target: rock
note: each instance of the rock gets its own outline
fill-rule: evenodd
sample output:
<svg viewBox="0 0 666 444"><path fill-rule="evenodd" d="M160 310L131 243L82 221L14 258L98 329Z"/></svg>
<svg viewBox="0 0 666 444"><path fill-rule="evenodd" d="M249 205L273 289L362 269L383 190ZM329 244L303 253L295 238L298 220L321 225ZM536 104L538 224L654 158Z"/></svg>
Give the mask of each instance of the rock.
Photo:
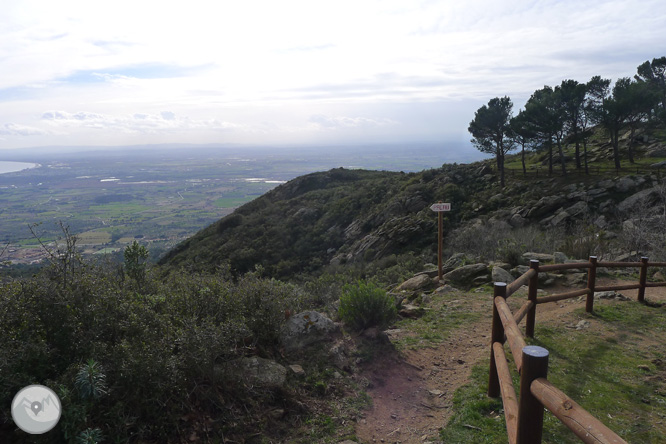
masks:
<svg viewBox="0 0 666 444"><path fill-rule="evenodd" d="M520 214L517 213L512 215L508 222L512 227L517 228L526 226L528 222L525 218L520 215Z"/></svg>
<svg viewBox="0 0 666 444"><path fill-rule="evenodd" d="M280 388L284 386L286 381L287 370L285 367L274 361L257 357L245 357L230 362L229 369L233 376L246 383L265 388Z"/></svg>
<svg viewBox="0 0 666 444"><path fill-rule="evenodd" d="M555 259L554 255L550 254L531 252L527 252L523 254L523 257L528 260L537 260L541 263L542 262L551 262L555 261Z"/></svg>
<svg viewBox="0 0 666 444"><path fill-rule="evenodd" d="M648 372L650 371L650 367L647 365L641 364L643 365L639 365L636 367L640 370Z"/></svg>
<svg viewBox="0 0 666 444"><path fill-rule="evenodd" d="M421 317L425 313L425 309L421 307L411 304L406 304L399 310L399 314L404 317L413 318L413 319Z"/></svg>
<svg viewBox="0 0 666 444"><path fill-rule="evenodd" d="M615 291L605 291L603 292L595 292L594 295L595 300L613 300L628 301L631 300L620 293L618 293Z"/></svg>
<svg viewBox="0 0 666 444"><path fill-rule="evenodd" d="M589 328L590 324L590 321L586 320L582 320L578 322L575 327L576 330L580 330L584 329Z"/></svg>
<svg viewBox="0 0 666 444"><path fill-rule="evenodd" d="M516 278L522 275L528 271L529 271L530 267L522 265L519 265L514 268L510 270L510 273Z"/></svg>
<svg viewBox="0 0 666 444"><path fill-rule="evenodd" d="M286 351L295 351L323 341L332 341L340 332L340 327L323 314L313 311L306 311L290 317L281 331L280 336L281 341Z"/></svg>
<svg viewBox="0 0 666 444"><path fill-rule="evenodd" d="M629 213L641 205L645 205L648 206L652 204L656 201L658 197L658 193L656 187L652 187L654 188L649 188L636 193L628 197L621 202L617 206L618 210L625 213Z"/></svg>
<svg viewBox="0 0 666 444"><path fill-rule="evenodd" d="M455 291L455 288L447 284L437 288L435 291L438 294L446 294Z"/></svg>
<svg viewBox="0 0 666 444"><path fill-rule="evenodd" d="M513 282L514 278L509 272L502 268L495 266L492 270L492 282L500 282L509 283Z"/></svg>
<svg viewBox="0 0 666 444"><path fill-rule="evenodd" d="M567 257L565 253L561 252L554 252L553 255L553 259L556 264L562 264L566 262L568 258Z"/></svg>
<svg viewBox="0 0 666 444"><path fill-rule="evenodd" d="M444 277L445 281L467 287L472 286L475 278L484 275L489 275L489 270L487 265L482 263L476 263L478 264L466 265L455 269L445 274Z"/></svg>
<svg viewBox="0 0 666 444"><path fill-rule="evenodd" d="M397 291L414 291L426 288L432 285L432 279L429 275L425 274L419 274L402 283L397 289Z"/></svg>
<svg viewBox="0 0 666 444"><path fill-rule="evenodd" d="M554 210L560 207L566 201L564 197L560 196L544 196L536 203L534 207L529 210L528 215L529 218L537 218L547 214L551 214Z"/></svg>
<svg viewBox="0 0 666 444"><path fill-rule="evenodd" d="M289 365L289 367L293 374L299 377L305 376L305 372L301 365L293 364L291 365Z"/></svg>
<svg viewBox="0 0 666 444"><path fill-rule="evenodd" d="M627 192L637 187L637 183L630 177L626 176L620 178L615 181L614 186L615 190L622 193Z"/></svg>
<svg viewBox="0 0 666 444"><path fill-rule="evenodd" d="M390 342L388 334L380 329L376 327L372 327L365 330L361 333L361 336L367 339L378 342L382 343L386 343Z"/></svg>
<svg viewBox="0 0 666 444"><path fill-rule="evenodd" d="M448 259L443 263L443 274L447 273L463 265L466 259L466 255L463 253L455 253Z"/></svg>

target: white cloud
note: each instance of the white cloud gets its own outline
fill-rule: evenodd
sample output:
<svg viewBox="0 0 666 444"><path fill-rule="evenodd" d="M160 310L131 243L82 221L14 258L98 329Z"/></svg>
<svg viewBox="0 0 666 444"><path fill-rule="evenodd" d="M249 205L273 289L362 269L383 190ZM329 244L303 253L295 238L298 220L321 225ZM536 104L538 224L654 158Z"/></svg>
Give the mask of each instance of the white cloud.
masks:
<svg viewBox="0 0 666 444"><path fill-rule="evenodd" d="M46 132L40 129L33 127L18 124L14 123L8 123L0 126L0 135L9 136L39 136L47 134Z"/></svg>
<svg viewBox="0 0 666 444"><path fill-rule="evenodd" d="M376 127L398 125L396 121L386 118L375 118L377 119L362 117L329 116L318 114L310 117L309 122L313 124L315 128L320 129L333 130L338 129L361 128L367 128Z"/></svg>
<svg viewBox="0 0 666 444"><path fill-rule="evenodd" d="M154 134L178 131L205 130L224 131L243 128L239 125L214 119L197 120L186 117L179 117L171 111L163 111L158 114L147 114L137 113L129 115L109 115L86 112L71 113L64 111L48 111L42 114L42 121L57 128L66 128L71 131L79 128L120 131L128 133L137 133Z"/></svg>

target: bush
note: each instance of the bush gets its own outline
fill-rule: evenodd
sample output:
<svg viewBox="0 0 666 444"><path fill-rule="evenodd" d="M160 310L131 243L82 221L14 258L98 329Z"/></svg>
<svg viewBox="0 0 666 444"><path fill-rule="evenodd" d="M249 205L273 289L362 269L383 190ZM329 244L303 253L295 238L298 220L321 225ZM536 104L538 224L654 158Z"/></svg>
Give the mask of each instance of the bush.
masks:
<svg viewBox="0 0 666 444"><path fill-rule="evenodd" d="M355 285L345 285L343 288L343 294L340 300L339 314L341 318L346 324L355 329L360 330L375 326L381 328L385 328L396 318L397 312L393 299L381 288L372 283L360 281Z"/></svg>

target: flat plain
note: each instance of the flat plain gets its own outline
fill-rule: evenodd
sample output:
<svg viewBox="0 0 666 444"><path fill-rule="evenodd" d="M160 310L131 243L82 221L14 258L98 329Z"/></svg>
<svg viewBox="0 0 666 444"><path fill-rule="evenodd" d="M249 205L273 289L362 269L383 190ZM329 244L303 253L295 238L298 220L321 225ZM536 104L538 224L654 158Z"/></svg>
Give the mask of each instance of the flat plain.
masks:
<svg viewBox="0 0 666 444"><path fill-rule="evenodd" d="M0 260L18 264L38 263L45 255L43 245L54 247L57 240L63 236L63 226L77 238L77 245L84 254L113 254L135 239L147 245L154 258L201 229L230 213L236 208L284 182L303 174L337 167L400 171L417 171L440 166L444 161L458 160L440 144L417 144L413 145L378 145L359 147L275 148L267 147L183 146L110 147L91 150L72 150L53 148L2 152L0 160L34 162L39 167L12 173L0 174L0 244L5 251Z"/></svg>

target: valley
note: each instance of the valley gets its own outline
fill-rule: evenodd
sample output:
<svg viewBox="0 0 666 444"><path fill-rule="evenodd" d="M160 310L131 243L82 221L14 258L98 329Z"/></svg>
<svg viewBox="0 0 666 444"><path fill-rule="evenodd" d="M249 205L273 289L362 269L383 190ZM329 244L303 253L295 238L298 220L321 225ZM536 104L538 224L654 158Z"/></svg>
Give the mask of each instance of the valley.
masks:
<svg viewBox="0 0 666 444"><path fill-rule="evenodd" d="M83 254L115 254L134 239L148 245L154 259L181 241L233 211L237 207L300 175L336 167L416 171L439 165L446 160L446 153L439 145L421 145L409 146L330 147L323 155L321 150L302 148L278 148L193 146L188 149L178 146L139 147L120 149L98 149L93 151L39 150L2 153L2 159L38 163L35 168L0 175L0 244L8 246L2 259L17 264L35 264L42 260L45 254L37 238L46 243L54 241L63 235L61 224L77 237L77 244Z"/></svg>

